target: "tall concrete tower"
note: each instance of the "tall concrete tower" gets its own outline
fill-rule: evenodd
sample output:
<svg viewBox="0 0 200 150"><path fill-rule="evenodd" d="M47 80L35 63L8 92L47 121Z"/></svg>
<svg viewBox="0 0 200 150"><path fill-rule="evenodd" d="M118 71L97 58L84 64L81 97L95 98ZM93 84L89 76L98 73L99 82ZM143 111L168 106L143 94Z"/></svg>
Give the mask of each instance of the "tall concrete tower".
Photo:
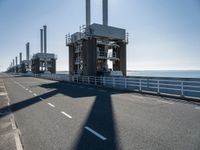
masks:
<svg viewBox="0 0 200 150"><path fill-rule="evenodd" d="M69 48L69 71L71 75L78 74L76 75L97 76L123 75L126 76L126 45L128 44L126 38L126 30L116 27L108 26L108 0L102 0L103 11L102 20L103 24L96 24L98 23L91 24L90 0L86 0L86 28L67 37L66 44ZM107 63L110 62L111 66Z"/></svg>

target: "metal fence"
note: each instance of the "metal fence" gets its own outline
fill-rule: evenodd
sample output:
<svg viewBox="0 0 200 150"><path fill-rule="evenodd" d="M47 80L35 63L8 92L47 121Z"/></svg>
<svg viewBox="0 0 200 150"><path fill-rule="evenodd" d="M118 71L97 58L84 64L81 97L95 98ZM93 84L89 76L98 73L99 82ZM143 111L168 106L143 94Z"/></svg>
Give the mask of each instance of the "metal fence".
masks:
<svg viewBox="0 0 200 150"><path fill-rule="evenodd" d="M178 78L146 77L109 77L87 76L78 76L74 75L74 76L63 74L42 74L38 75L33 76L37 77L54 80L61 81L73 82L78 83L92 85L112 88L117 89L132 91L142 92L161 95L165 95L174 96L178 97L195 99L200 100L200 79Z"/></svg>

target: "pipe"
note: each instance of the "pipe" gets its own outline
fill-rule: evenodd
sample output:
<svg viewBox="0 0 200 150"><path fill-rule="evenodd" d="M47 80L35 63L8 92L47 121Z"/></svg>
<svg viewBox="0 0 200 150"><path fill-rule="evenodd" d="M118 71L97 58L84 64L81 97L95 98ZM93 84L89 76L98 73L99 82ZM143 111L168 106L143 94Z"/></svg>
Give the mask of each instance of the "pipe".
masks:
<svg viewBox="0 0 200 150"><path fill-rule="evenodd" d="M103 25L109 26L108 25L108 0L103 0Z"/></svg>
<svg viewBox="0 0 200 150"><path fill-rule="evenodd" d="M90 0L86 0L86 26L89 26L91 23L91 15L90 8L91 10L90 5Z"/></svg>
<svg viewBox="0 0 200 150"><path fill-rule="evenodd" d="M42 54L43 52L43 29L40 29L40 45L41 47L40 48Z"/></svg>
<svg viewBox="0 0 200 150"><path fill-rule="evenodd" d="M21 64L22 62L22 53L21 52L19 53L20 61L19 63Z"/></svg>
<svg viewBox="0 0 200 150"><path fill-rule="evenodd" d="M29 42L27 42L26 45L26 60L30 61L29 60Z"/></svg>
<svg viewBox="0 0 200 150"><path fill-rule="evenodd" d="M47 53L47 26L45 25L43 26L44 34L44 53Z"/></svg>
<svg viewBox="0 0 200 150"><path fill-rule="evenodd" d="M17 67L18 63L17 55L15 59L16 59L16 65Z"/></svg>

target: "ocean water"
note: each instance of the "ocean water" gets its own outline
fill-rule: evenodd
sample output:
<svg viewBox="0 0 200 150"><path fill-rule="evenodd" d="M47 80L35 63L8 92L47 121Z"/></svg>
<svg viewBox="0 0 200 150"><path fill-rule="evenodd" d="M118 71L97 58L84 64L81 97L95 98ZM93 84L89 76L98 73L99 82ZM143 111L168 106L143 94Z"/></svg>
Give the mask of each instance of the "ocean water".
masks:
<svg viewBox="0 0 200 150"><path fill-rule="evenodd" d="M186 78L200 78L200 70L189 70L185 71L184 69L184 71L182 70L176 71L178 70L172 70L174 71L170 70L166 71L160 70L159 71L157 70L155 71L151 70L149 71L128 71L127 74L129 76L143 76L158 77L171 77Z"/></svg>
<svg viewBox="0 0 200 150"><path fill-rule="evenodd" d="M170 70L151 70L139 71L135 70L137 71L127 71L127 76L136 76L153 77L170 77L187 78L200 78L200 70L173 70L174 71ZM67 71L57 71L57 74L69 74L69 72Z"/></svg>

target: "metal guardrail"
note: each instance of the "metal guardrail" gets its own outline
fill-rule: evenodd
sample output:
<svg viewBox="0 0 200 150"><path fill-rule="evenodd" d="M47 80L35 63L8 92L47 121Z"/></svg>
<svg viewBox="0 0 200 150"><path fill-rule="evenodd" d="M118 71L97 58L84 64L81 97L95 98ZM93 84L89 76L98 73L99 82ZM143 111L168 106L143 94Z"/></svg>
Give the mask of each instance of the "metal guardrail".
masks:
<svg viewBox="0 0 200 150"><path fill-rule="evenodd" d="M72 82L85 84L98 86L107 87L124 90L142 92L160 95L167 95L179 97L183 98L187 98L196 99L200 101L200 80L198 79L191 79L191 80L175 78L163 78L133 77L109 77L87 76L78 76L74 75L74 76L63 74L42 74L38 75L34 75L32 76L48 79L60 81L63 81Z"/></svg>

